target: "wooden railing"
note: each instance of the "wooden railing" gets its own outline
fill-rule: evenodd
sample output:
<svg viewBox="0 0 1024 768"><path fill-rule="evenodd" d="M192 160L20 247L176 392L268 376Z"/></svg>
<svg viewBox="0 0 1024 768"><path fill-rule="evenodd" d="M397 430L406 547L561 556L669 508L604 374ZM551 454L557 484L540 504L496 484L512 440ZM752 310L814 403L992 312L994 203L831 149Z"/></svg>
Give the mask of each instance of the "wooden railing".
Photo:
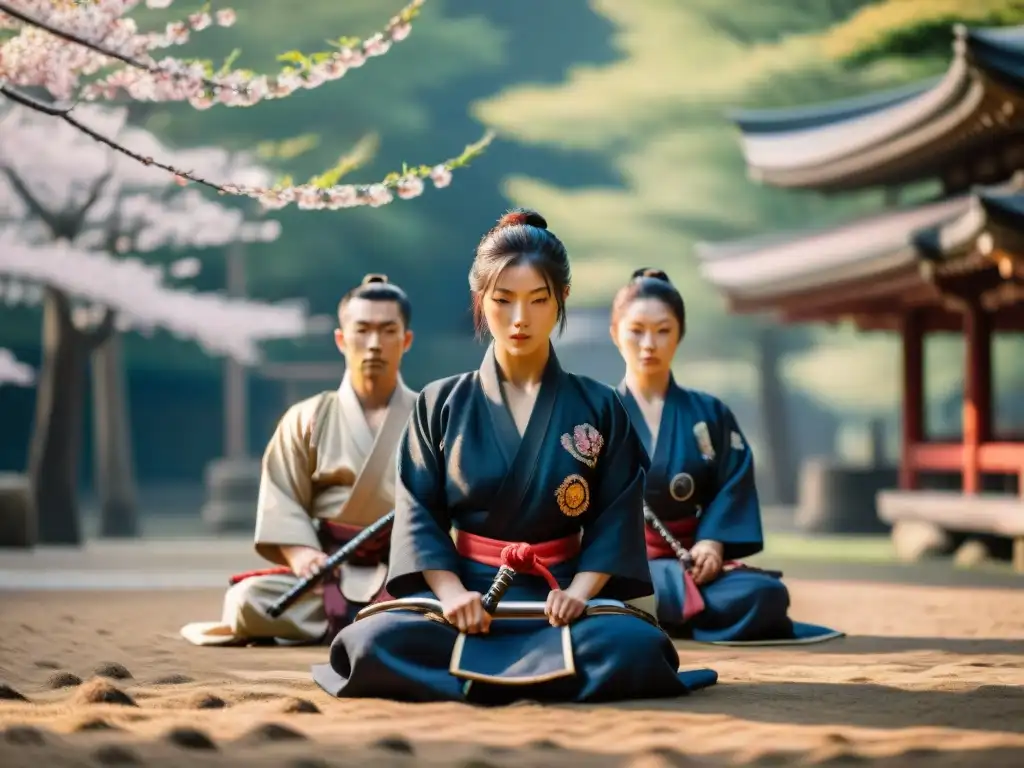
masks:
<svg viewBox="0 0 1024 768"><path fill-rule="evenodd" d="M918 472L961 472L965 465L968 447L961 443L945 443L925 442L909 446L907 455L904 459L912 470ZM987 442L979 444L976 448L978 470L983 473L992 474L1024 474L1024 442Z"/></svg>

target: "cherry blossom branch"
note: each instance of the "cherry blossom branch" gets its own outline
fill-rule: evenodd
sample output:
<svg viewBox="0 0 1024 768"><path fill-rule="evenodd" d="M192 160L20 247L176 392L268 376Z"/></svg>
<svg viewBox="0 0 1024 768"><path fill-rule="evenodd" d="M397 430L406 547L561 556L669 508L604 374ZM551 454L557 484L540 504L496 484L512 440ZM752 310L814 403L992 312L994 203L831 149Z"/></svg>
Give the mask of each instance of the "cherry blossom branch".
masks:
<svg viewBox="0 0 1024 768"><path fill-rule="evenodd" d="M211 188L223 193L229 192L225 187L206 180L187 171L181 170L131 151L115 140L92 129L79 121L70 114L71 109L58 107L44 103L5 85L0 85L0 94L20 105L33 110L59 119L100 143L143 164L164 170L183 180L189 180Z"/></svg>
<svg viewBox="0 0 1024 768"><path fill-rule="evenodd" d="M294 187L289 181L270 188L213 182L198 175L133 151L114 139L88 127L70 114L71 109L47 104L7 86L0 85L0 94L25 107L59 119L100 143L138 162L173 174L180 185L190 181L216 190L222 194L258 199L265 210L279 209L293 203L306 210L340 209L363 206L380 207L393 201L395 196L407 200L420 196L425 190L424 179L429 178L437 189L447 187L451 182L453 170L465 167L482 154L496 136L490 130L478 141L466 146L460 155L433 166L403 166L403 171L390 173L380 182L367 185L337 185L340 174L352 168L343 164L305 184Z"/></svg>
<svg viewBox="0 0 1024 768"><path fill-rule="evenodd" d="M216 73L220 84L234 86L237 91L194 88L168 88L166 82L154 77L137 76L122 69L84 87L82 95L85 100L113 100L122 89L133 99L141 101L188 101L195 109L207 109L218 103L234 107L252 106L264 100L284 98L301 89L312 89L341 78L350 70L363 66L368 59L386 54L394 44L408 38L412 24L426 0L411 0L408 5L390 19L385 29L364 40L342 37L329 42L336 50L305 54L297 50L280 55L278 60L289 65L276 75L268 76L241 69ZM208 73L212 74L212 62L190 62L189 67L205 66ZM166 62L168 69L176 61L172 59ZM185 67L186 63L178 61L176 66Z"/></svg>
<svg viewBox="0 0 1024 768"><path fill-rule="evenodd" d="M294 201L300 209L311 210L336 209L364 206L378 207L391 203L396 195L405 201L422 195L425 188L424 180L430 178L435 188L445 188L451 183L453 170L465 167L482 154L495 137L494 131L487 131L481 139L465 147L460 155L433 166L424 165L412 167L403 165L403 171L390 173L380 182L369 185L337 185L331 172L300 186L281 185L267 190L246 190L241 193L258 198L265 209L280 209Z"/></svg>
<svg viewBox="0 0 1024 768"><path fill-rule="evenodd" d="M43 20L35 18L13 7L8 3L0 1L0 12L26 24L44 31L53 36L83 47L103 56L119 61L131 67L150 74L178 79L187 78L196 82L196 88L200 85L215 91L224 88L229 88L237 92L239 87L218 82L201 77L197 78L190 74L155 65L148 64L111 48L55 26Z"/></svg>

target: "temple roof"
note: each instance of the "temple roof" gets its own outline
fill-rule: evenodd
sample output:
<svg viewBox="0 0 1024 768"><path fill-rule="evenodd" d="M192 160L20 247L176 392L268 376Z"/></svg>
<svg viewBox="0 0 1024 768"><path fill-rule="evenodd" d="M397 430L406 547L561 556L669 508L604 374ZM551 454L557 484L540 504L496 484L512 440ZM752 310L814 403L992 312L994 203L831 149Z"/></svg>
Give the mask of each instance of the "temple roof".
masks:
<svg viewBox="0 0 1024 768"><path fill-rule="evenodd" d="M704 278L732 299L767 299L837 284L852 279L863 278L915 262L919 256L914 239L918 232L933 229L966 213L970 207L970 197L963 196L922 206L886 212L827 229L787 233L720 244L698 244L696 251Z"/></svg>
<svg viewBox="0 0 1024 768"><path fill-rule="evenodd" d="M941 175L944 166L960 163L973 154L989 152L1002 140L1024 132L1024 27L969 29L958 25L954 30L954 55L945 75L906 86L856 98L792 109L742 110L729 115L740 130L742 147L751 177L766 184L783 187L837 190L900 184Z"/></svg>
<svg viewBox="0 0 1024 768"><path fill-rule="evenodd" d="M852 285L873 285L883 292L887 287L898 288L898 278L918 276L922 262L939 266L976 251L977 237L993 224L1024 234L1024 180L1017 176L1009 183L995 187L980 188L969 194L922 205L887 211L830 228L770 235L765 237L721 243L700 243L696 249L703 277L727 297L738 312L780 308L796 297L815 296L815 302L825 307L829 291Z"/></svg>
<svg viewBox="0 0 1024 768"><path fill-rule="evenodd" d="M990 227L999 227L1015 231L1024 236L1024 192L1019 188L980 189L970 196L967 210L961 215L938 225L920 230L913 235L913 244L922 258L936 262L966 253L975 249L978 237Z"/></svg>

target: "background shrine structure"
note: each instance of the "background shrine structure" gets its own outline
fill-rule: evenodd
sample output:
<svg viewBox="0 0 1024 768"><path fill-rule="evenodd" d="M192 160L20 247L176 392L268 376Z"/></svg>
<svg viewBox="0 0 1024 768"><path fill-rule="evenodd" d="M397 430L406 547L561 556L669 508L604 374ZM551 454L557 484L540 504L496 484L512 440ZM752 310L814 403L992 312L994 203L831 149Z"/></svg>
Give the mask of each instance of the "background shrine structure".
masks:
<svg viewBox="0 0 1024 768"><path fill-rule="evenodd" d="M1024 435L997 434L994 429L992 387L992 337L995 332L1020 333L1024 328L1024 133L1024 27L954 29L954 56L944 76L855 99L796 109L746 111L730 115L739 131L750 178L775 187L834 193L883 188L888 205L883 212L828 229L697 246L703 274L726 298L732 313L769 313L784 323L850 322L861 331L898 331L902 340L902 425L898 489L882 489L876 497L878 516L888 524L921 519L949 531L987 533L1012 538L1014 569L1024 573ZM928 333L962 332L965 343L962 437L958 442L930 441L925 421L924 340ZM961 474L960 490L925 490L921 475L952 471ZM930 198L910 204L907 199L931 182Z"/></svg>

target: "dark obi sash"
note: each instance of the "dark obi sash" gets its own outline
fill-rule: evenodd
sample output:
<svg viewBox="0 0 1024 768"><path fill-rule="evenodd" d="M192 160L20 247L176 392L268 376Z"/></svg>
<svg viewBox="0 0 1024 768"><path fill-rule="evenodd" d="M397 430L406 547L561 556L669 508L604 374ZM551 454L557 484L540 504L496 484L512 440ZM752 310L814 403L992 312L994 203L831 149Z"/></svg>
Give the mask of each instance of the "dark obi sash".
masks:
<svg viewBox="0 0 1024 768"><path fill-rule="evenodd" d="M341 579L325 579L322 596L324 609L328 623L327 642L331 641L340 629L353 621L355 613L364 605L392 599L383 587L386 576L386 565L390 547L390 535L379 535L360 546L349 560L340 567L342 572ZM361 527L321 520L318 529L318 538L325 553L331 555L362 531ZM267 575L289 575L293 572L286 565L253 570L233 575L229 579L229 584L234 585L249 578ZM351 584L341 585L347 576Z"/></svg>
<svg viewBox="0 0 1024 768"><path fill-rule="evenodd" d="M469 635L460 632L453 647L449 668L451 674L463 680L505 685L523 685L539 683L575 675L576 671L570 626L554 627L545 619L505 619L492 621L489 633ZM556 572L565 579L569 574L564 566L578 556L581 546L579 534L536 544L503 541L457 531L455 542L457 551L465 560L466 587L484 593L498 568L506 565L517 573L504 600L546 602L548 591L561 588Z"/></svg>

